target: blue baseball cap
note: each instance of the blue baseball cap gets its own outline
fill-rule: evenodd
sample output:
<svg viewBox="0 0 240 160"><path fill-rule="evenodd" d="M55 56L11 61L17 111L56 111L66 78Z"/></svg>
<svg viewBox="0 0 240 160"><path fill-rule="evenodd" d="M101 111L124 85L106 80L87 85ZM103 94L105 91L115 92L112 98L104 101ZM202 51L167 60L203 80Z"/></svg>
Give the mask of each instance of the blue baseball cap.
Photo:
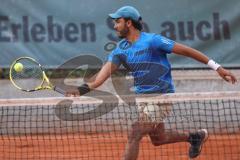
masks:
<svg viewBox="0 0 240 160"><path fill-rule="evenodd" d="M122 7L119 9L114 13L109 14L109 15L112 19L125 18L129 18L135 21L137 21L141 20L141 17L139 12L138 11L138 10L131 6L125 6L123 7Z"/></svg>

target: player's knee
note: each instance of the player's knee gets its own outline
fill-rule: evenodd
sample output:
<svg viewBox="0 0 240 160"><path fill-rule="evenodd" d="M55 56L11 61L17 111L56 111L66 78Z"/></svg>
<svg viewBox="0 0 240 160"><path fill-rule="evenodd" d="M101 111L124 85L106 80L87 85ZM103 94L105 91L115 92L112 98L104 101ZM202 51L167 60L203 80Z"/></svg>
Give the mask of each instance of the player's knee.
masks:
<svg viewBox="0 0 240 160"><path fill-rule="evenodd" d="M159 142L159 140L153 140L151 141L154 146L160 146L162 143Z"/></svg>
<svg viewBox="0 0 240 160"><path fill-rule="evenodd" d="M166 143L164 142L167 140L160 138L154 138L156 139L151 139L152 144L155 146L159 146Z"/></svg>
<svg viewBox="0 0 240 160"><path fill-rule="evenodd" d="M158 146L162 143L158 143L160 142L160 138L159 140L160 136L159 138L156 134L151 134L150 136L151 142L154 146Z"/></svg>
<svg viewBox="0 0 240 160"><path fill-rule="evenodd" d="M165 138L162 133L157 132L159 133L154 132L156 133L151 133L150 136L151 141L154 146L158 146L163 144L163 142L165 139Z"/></svg>

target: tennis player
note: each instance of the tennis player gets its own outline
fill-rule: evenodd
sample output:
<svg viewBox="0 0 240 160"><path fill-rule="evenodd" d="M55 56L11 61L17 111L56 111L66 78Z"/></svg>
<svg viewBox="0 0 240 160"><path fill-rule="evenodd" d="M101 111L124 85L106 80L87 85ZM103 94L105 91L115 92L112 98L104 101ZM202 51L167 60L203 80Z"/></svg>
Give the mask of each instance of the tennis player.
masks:
<svg viewBox="0 0 240 160"><path fill-rule="evenodd" d="M122 65L126 67L132 74L134 78L134 86L136 94L144 94L157 93L162 94L175 92L174 86L171 74L171 67L167 58L168 54L173 53L192 58L207 65L218 73L225 81L232 83L236 82L235 76L229 71L220 66L220 65L199 51L166 38L158 34L141 32L142 28L141 20L142 19L138 10L131 6L125 6L115 11L117 12L108 15L114 20L114 28L118 37L122 39L118 44L118 47L109 55L108 60L97 75L94 81L81 85L77 91L69 91L66 96L75 95L83 95L92 90L100 86L115 71ZM206 129L202 129L194 133L178 133L166 131L164 125L164 120L171 110L171 104L155 105L141 104L138 106L139 114L139 120L133 124L131 130L129 131L125 154L123 159L128 160L136 160L138 156L140 142L143 136L149 135L151 140L152 144L156 146L166 144L180 142L190 142L189 155L190 158L195 158L200 154L203 143L207 139L208 133Z"/></svg>

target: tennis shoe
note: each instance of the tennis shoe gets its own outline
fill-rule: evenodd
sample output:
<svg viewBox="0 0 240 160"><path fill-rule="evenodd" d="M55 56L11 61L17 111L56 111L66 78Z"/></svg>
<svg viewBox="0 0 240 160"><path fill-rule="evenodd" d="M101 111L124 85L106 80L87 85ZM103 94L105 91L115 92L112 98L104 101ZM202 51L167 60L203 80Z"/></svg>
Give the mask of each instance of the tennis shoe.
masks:
<svg viewBox="0 0 240 160"><path fill-rule="evenodd" d="M189 139L189 141L191 145L189 149L189 157L192 158L196 158L201 152L202 147L204 143L207 139L208 137L208 133L206 129L203 129L199 130L195 133L191 133Z"/></svg>

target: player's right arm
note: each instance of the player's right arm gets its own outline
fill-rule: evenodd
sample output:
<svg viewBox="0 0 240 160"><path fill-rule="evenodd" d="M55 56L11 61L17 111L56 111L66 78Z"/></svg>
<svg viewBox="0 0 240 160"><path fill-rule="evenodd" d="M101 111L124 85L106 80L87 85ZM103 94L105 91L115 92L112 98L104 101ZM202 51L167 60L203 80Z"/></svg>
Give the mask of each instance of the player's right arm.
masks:
<svg viewBox="0 0 240 160"><path fill-rule="evenodd" d="M111 62L106 62L101 69L95 76L90 79L90 82L86 83L83 85L74 90L68 91L67 90L66 96L77 96L82 95L81 91L82 89L82 92L85 92L85 90L89 91L94 89L98 87L104 83L111 75L112 73L118 69L118 66L115 64Z"/></svg>
<svg viewBox="0 0 240 160"><path fill-rule="evenodd" d="M96 88L103 84L111 75L111 74L117 70L118 66L111 62L107 62L101 69L97 74L93 81L88 83L87 83L89 87L91 90Z"/></svg>

